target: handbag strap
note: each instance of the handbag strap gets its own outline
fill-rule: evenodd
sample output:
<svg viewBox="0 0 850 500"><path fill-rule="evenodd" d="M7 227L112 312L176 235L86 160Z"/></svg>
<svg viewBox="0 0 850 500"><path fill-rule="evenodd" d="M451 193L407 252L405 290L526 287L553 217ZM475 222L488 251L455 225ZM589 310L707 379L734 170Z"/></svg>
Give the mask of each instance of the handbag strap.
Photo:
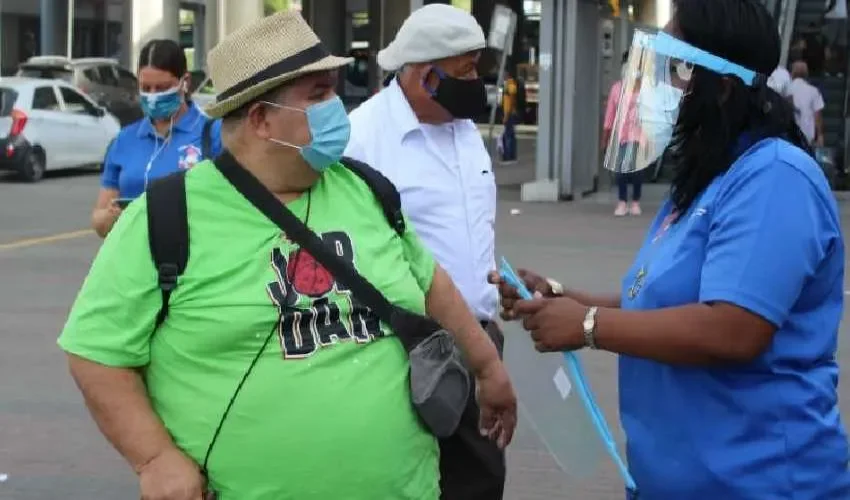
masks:
<svg viewBox="0 0 850 500"><path fill-rule="evenodd" d="M233 186L242 195L267 218L274 223L293 241L308 253L366 305L376 313L380 319L389 325L396 309L374 285L360 275L352 266L337 255L311 230L301 221L248 171L242 167L229 151L225 151L215 161L215 165L222 174Z"/></svg>

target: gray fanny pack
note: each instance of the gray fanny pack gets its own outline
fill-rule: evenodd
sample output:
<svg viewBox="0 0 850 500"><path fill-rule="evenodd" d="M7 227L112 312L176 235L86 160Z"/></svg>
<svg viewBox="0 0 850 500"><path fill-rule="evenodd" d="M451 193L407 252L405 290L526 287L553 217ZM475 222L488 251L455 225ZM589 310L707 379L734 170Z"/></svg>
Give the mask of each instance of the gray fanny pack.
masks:
<svg viewBox="0 0 850 500"><path fill-rule="evenodd" d="M471 390L471 379L452 336L433 320L394 305L350 264L342 259L257 180L231 160L224 156L215 161L219 170L239 192L293 241L306 251L352 293L358 301L368 307L386 324L390 326L408 354L410 366L410 383L411 401L424 425L438 438L450 437L456 431L467 405Z"/></svg>

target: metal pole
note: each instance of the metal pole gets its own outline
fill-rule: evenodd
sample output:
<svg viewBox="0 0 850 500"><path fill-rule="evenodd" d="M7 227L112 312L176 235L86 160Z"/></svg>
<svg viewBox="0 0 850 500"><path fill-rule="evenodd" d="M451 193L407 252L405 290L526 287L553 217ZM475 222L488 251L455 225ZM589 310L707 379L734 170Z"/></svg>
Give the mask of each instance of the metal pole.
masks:
<svg viewBox="0 0 850 500"><path fill-rule="evenodd" d="M501 92L502 98L504 98L503 91L504 81L504 77L508 56L510 49L513 45L514 35L516 24L515 17L512 16L512 20L510 26L510 30L505 39L505 45L503 48L500 60L499 73L497 79L497 92ZM488 139L488 145L490 150L491 158L496 159L497 145L494 139L495 120L498 108L501 103L498 98L497 101L492 107L490 111Z"/></svg>
<svg viewBox="0 0 850 500"><path fill-rule="evenodd" d="M70 60L73 56L73 35L74 21L75 11L74 13L75 5L75 0L68 0L68 8L67 31L67 56Z"/></svg>

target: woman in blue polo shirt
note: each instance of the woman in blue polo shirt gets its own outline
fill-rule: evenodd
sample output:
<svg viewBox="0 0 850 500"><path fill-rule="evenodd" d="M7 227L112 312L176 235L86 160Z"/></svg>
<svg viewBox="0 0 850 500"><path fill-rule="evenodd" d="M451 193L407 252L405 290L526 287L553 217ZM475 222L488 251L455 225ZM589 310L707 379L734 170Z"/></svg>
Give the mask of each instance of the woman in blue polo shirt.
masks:
<svg viewBox="0 0 850 500"><path fill-rule="evenodd" d="M671 194L655 218L618 295L607 297L567 290L529 272L523 278L546 297L518 302L516 292L502 283L504 316L522 319L539 351L568 351L590 346L619 354L620 417L627 437L628 464L642 500L850 500L850 453L838 406L837 336L843 308L844 246L836 201L795 122L791 105L766 85L766 78L779 63L780 43L775 23L760 0L674 0L673 21L658 35L636 33L630 56L642 75L638 106L644 139L634 157L648 164L665 150L674 171Z"/></svg>
<svg viewBox="0 0 850 500"><path fill-rule="evenodd" d="M100 192L92 216L93 229L103 238L108 234L126 203L142 194L151 180L188 168L204 159L205 147L213 157L221 152L220 121L211 122L191 100L187 91L189 78L185 54L178 44L170 40L153 40L144 46L140 54L138 76L144 118L124 128L110 146L106 154Z"/></svg>

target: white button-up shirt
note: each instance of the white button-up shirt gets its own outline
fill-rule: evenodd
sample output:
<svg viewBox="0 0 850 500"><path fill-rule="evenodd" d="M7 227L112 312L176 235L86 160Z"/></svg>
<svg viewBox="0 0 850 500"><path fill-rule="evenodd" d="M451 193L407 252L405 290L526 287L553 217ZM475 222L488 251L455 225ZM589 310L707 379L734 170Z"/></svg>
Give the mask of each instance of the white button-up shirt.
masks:
<svg viewBox="0 0 850 500"><path fill-rule="evenodd" d="M350 113L351 138L345 155L366 163L380 171L394 183L401 195L403 209L420 237L439 263L452 278L471 309L480 320L490 320L496 315L498 300L497 289L486 282L488 272L495 269L494 229L496 210L496 186L490 159L479 131L471 120L458 120L442 125L427 125L419 122L396 80Z"/></svg>

